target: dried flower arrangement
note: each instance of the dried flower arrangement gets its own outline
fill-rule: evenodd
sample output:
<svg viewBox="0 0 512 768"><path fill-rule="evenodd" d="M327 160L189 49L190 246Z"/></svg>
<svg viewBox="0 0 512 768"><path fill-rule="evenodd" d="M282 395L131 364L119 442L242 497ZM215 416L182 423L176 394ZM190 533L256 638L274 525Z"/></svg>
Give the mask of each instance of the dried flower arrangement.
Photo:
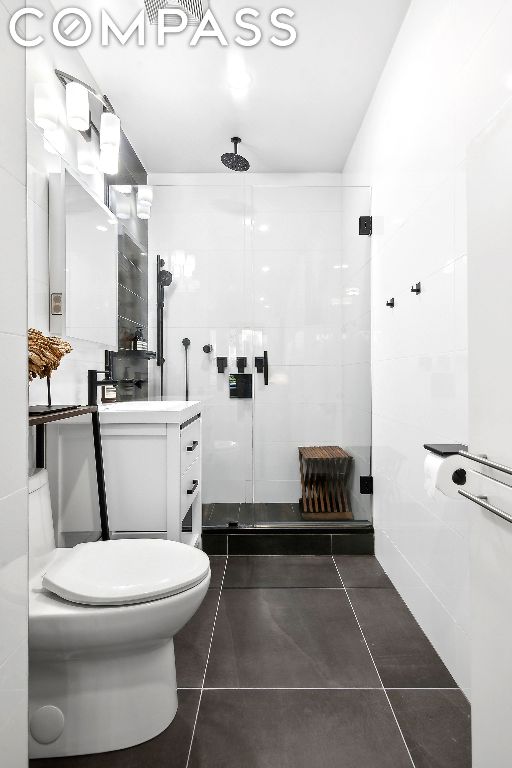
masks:
<svg viewBox="0 0 512 768"><path fill-rule="evenodd" d="M48 337L38 330L32 328L28 330L28 356L29 382L38 377L47 379L48 387L48 405L51 405L50 386L50 378L53 371L57 370L63 357L72 351L72 347L69 343L58 337Z"/></svg>

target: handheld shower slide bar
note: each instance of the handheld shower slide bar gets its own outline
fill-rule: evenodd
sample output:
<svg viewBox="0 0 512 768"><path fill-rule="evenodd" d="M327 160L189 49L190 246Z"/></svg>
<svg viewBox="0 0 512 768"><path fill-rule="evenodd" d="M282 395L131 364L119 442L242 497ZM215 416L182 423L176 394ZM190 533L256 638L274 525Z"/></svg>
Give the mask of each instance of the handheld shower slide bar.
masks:
<svg viewBox="0 0 512 768"><path fill-rule="evenodd" d="M156 363L160 370L160 397L163 398L164 380L164 366L165 362L164 351L164 330L163 325L164 319L165 297L165 288L170 286L173 280L172 275L168 270L164 269L165 262L158 254L157 259L157 354Z"/></svg>

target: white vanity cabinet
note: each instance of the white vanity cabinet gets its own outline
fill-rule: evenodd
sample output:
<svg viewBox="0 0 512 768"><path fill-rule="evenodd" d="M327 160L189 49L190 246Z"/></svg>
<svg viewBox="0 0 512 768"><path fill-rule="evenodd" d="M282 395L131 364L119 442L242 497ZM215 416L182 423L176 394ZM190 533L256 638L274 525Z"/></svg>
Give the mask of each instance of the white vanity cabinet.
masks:
<svg viewBox="0 0 512 768"><path fill-rule="evenodd" d="M152 401L111 404L100 406L100 417L109 521L110 528L113 538L132 536L159 536L197 546L201 545L202 512L201 503L201 415L199 402Z"/></svg>

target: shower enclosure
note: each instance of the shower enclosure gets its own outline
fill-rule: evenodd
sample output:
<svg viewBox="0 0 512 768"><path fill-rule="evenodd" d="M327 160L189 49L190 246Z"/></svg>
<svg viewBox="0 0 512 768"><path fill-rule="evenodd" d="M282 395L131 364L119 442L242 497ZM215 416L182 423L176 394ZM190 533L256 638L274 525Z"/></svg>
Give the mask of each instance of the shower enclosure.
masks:
<svg viewBox="0 0 512 768"><path fill-rule="evenodd" d="M203 481L204 527L344 527L371 520L371 497L368 493L371 473L370 297L370 237L359 234L359 219L370 214L370 189L340 186L338 176L316 177L279 177L254 174L247 176L212 174L211 182L194 183L198 178L173 177L177 183L156 185L149 234L150 254L162 256L174 280L165 297L165 399L185 399L185 355L182 338L189 338L189 397L203 401ZM314 515L304 515L303 495Z"/></svg>

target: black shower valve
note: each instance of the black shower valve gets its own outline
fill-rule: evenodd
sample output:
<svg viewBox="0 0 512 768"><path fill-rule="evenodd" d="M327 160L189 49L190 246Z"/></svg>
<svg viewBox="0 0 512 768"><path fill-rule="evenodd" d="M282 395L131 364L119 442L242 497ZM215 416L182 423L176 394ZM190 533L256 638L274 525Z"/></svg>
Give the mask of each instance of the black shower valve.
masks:
<svg viewBox="0 0 512 768"><path fill-rule="evenodd" d="M213 351L213 347L211 344L207 344L203 346L203 352L207 354L209 354Z"/></svg>
<svg viewBox="0 0 512 768"><path fill-rule="evenodd" d="M236 360L237 367L238 373L244 373L244 371L247 366L247 357L237 357Z"/></svg>
<svg viewBox="0 0 512 768"><path fill-rule="evenodd" d="M228 364L228 360L227 357L217 357L216 359L218 372L219 374L223 374L224 373L226 369Z"/></svg>
<svg viewBox="0 0 512 768"><path fill-rule="evenodd" d="M386 306L392 308L394 308L395 304L395 300L393 297L386 302Z"/></svg>

